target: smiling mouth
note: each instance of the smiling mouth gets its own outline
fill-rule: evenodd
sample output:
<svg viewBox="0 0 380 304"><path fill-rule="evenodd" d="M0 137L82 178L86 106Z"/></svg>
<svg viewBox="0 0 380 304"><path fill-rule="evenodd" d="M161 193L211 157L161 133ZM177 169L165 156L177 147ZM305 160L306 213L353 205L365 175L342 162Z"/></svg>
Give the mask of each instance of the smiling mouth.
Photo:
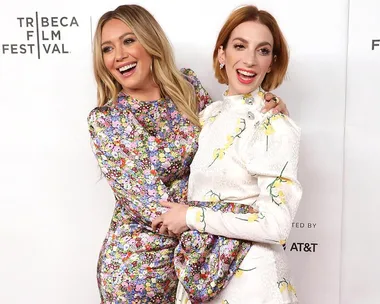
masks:
<svg viewBox="0 0 380 304"><path fill-rule="evenodd" d="M240 83L247 85L251 84L254 80L257 74L252 72L251 72L244 70L238 69L236 70L237 74L237 77Z"/></svg>
<svg viewBox="0 0 380 304"><path fill-rule="evenodd" d="M257 74L243 70L238 69L237 72L239 75L240 76L243 78L250 79L254 78Z"/></svg>
<svg viewBox="0 0 380 304"><path fill-rule="evenodd" d="M123 75L127 73L131 72L136 68L137 64L136 62L134 63L133 63L123 66L118 69L119 72Z"/></svg>

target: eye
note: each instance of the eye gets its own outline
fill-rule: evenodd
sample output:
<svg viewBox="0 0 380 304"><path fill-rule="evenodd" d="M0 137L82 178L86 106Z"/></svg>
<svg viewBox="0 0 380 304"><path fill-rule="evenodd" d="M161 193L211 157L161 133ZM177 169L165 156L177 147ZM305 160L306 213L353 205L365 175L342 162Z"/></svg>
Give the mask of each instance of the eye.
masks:
<svg viewBox="0 0 380 304"><path fill-rule="evenodd" d="M124 39L123 43L126 45L127 45L132 43L136 40L132 38L128 38Z"/></svg>
<svg viewBox="0 0 380 304"><path fill-rule="evenodd" d="M235 44L234 47L236 50L242 50L246 47L242 44Z"/></svg>
<svg viewBox="0 0 380 304"><path fill-rule="evenodd" d="M108 53L108 52L112 51L112 47L110 46L106 46L102 48L102 52L104 53Z"/></svg>
<svg viewBox="0 0 380 304"><path fill-rule="evenodd" d="M268 48L261 48L258 50L260 54L266 56L270 54L271 52L272 51Z"/></svg>

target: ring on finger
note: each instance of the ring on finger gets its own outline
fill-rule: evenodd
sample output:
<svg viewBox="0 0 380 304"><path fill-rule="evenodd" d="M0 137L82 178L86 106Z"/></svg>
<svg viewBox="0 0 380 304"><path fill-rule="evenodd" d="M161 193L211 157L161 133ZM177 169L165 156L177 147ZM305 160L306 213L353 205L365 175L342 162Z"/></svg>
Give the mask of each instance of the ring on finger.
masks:
<svg viewBox="0 0 380 304"><path fill-rule="evenodd" d="M272 100L277 104L278 104L280 100L279 99L277 96L273 96L271 100Z"/></svg>

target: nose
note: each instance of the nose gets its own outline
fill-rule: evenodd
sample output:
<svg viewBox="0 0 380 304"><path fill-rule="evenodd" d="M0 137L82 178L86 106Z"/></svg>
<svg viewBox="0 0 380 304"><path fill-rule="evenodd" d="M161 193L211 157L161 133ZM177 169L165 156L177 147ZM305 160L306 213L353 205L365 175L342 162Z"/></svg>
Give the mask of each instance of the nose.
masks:
<svg viewBox="0 0 380 304"><path fill-rule="evenodd" d="M256 65L256 52L251 50L247 50L247 51L244 58L243 63L250 67Z"/></svg>
<svg viewBox="0 0 380 304"><path fill-rule="evenodd" d="M118 46L117 48L116 46L116 61L119 62L123 61L125 58L129 57L129 54L126 49L122 46Z"/></svg>

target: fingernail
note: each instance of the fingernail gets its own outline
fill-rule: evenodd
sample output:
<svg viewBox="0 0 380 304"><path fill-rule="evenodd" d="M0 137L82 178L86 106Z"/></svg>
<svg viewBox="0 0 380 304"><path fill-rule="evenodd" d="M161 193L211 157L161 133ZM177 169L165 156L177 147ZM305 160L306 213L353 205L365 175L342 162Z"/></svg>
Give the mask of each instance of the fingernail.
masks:
<svg viewBox="0 0 380 304"><path fill-rule="evenodd" d="M264 107L261 111L262 113L266 113L267 111Z"/></svg>

